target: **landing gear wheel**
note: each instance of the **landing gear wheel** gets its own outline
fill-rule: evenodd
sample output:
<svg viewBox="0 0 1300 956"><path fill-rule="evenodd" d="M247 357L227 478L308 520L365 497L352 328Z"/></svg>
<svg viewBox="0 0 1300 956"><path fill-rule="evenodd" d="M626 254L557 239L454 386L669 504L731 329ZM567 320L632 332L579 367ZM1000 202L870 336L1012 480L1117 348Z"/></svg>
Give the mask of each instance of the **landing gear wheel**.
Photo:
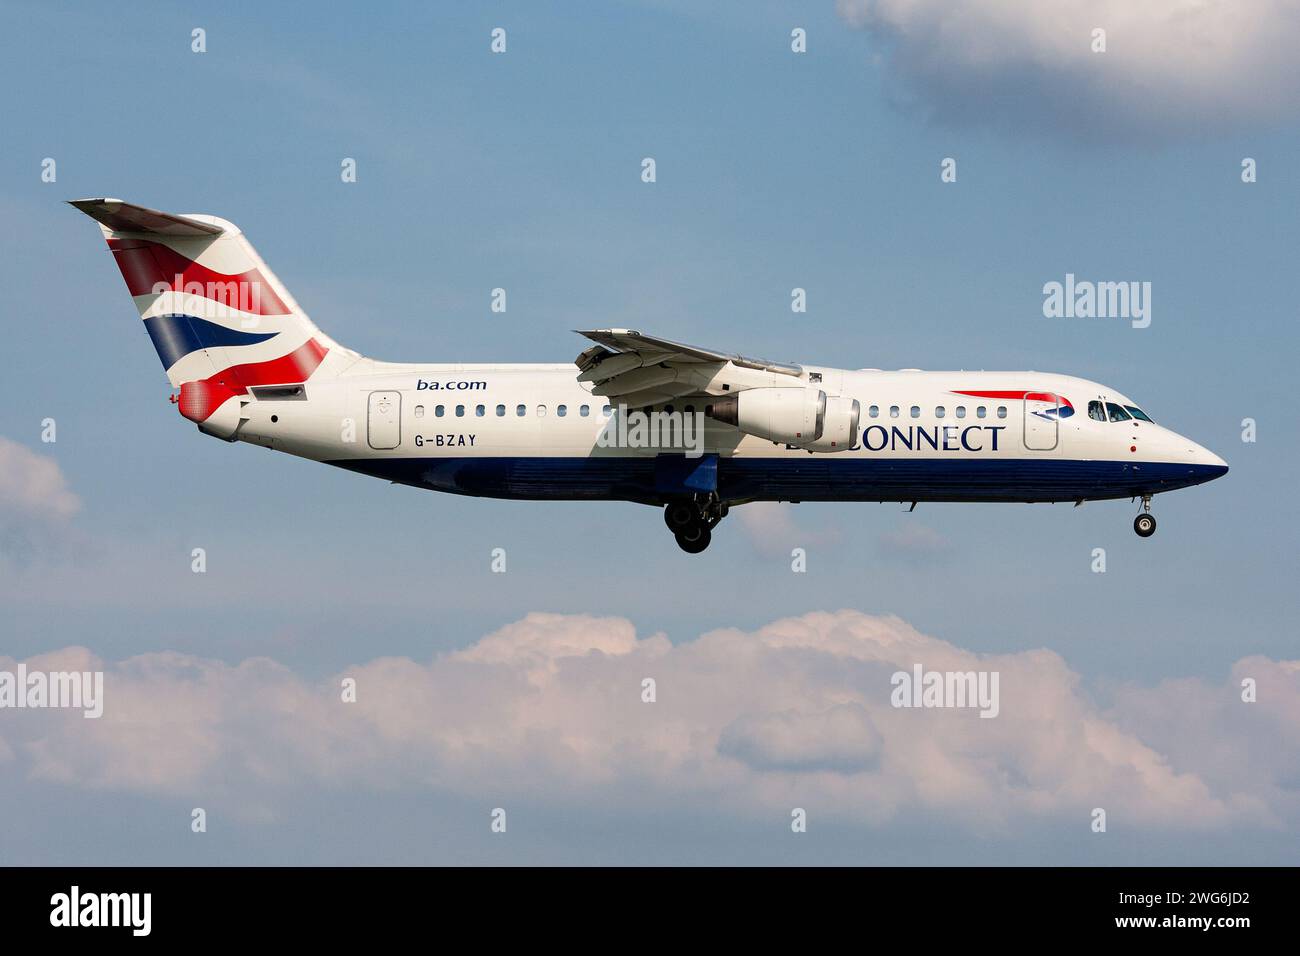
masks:
<svg viewBox="0 0 1300 956"><path fill-rule="evenodd" d="M700 524L692 524L675 535L677 543L682 550L688 553L695 554L703 552L709 545L711 541L711 531L706 527Z"/></svg>
<svg viewBox="0 0 1300 956"><path fill-rule="evenodd" d="M700 515L699 510L691 503L687 501L670 502L665 508L664 513L665 522L670 530L675 534L681 533L692 524L698 523Z"/></svg>
<svg viewBox="0 0 1300 956"><path fill-rule="evenodd" d="M1134 521L1134 529L1138 536L1145 538L1152 536L1156 529L1156 520L1151 514L1144 513L1138 515Z"/></svg>

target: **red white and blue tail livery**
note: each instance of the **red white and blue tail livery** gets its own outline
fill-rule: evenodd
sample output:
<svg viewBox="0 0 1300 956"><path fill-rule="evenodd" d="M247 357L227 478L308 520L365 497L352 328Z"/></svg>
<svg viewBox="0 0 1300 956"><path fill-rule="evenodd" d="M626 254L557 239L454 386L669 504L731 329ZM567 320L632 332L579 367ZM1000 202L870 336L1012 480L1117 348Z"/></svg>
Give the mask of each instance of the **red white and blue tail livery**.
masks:
<svg viewBox="0 0 1300 956"><path fill-rule="evenodd" d="M1156 422L1132 400L1102 384L1067 375L1033 372L949 372L854 370L765 360L684 344L622 328L582 331L594 343L569 364L453 364L380 362L344 348L318 329L233 223L210 215L172 215L114 199L85 199L71 204L98 222L173 389L180 413L208 435L260 445L403 484L459 494L537 500L623 500L658 506L681 548L701 552L729 507L755 501L1056 502L1130 498L1143 502L1134 529L1145 538L1156 530L1149 503L1154 494L1204 483L1228 472L1222 458Z"/></svg>

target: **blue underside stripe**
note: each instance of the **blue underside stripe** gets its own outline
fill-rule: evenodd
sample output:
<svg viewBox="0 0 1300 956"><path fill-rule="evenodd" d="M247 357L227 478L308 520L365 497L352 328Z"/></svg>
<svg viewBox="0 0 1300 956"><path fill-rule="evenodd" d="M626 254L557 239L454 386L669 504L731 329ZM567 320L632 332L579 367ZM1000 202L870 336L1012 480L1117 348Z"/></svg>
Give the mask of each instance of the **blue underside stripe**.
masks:
<svg viewBox="0 0 1300 956"><path fill-rule="evenodd" d="M808 460L721 458L717 463L717 489L723 500L762 499L893 501L1064 501L1128 497L1168 491L1208 481L1223 474L1227 468L1209 465L1044 459L849 458L843 455L834 458L809 456ZM343 468L405 484L454 493L505 498L659 500L654 457L532 458L378 458L328 462Z"/></svg>
<svg viewBox="0 0 1300 956"><path fill-rule="evenodd" d="M198 317L181 314L169 314L149 317L143 322L165 369L169 369L184 356L199 349L213 347L253 345L267 340L279 333L253 333L232 329Z"/></svg>

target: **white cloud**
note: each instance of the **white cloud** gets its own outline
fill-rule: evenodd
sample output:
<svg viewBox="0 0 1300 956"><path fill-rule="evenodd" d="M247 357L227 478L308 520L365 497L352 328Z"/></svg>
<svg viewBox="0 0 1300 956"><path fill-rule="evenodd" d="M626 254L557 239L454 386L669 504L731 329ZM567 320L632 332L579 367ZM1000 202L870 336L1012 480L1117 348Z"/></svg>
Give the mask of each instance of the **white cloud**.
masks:
<svg viewBox="0 0 1300 956"><path fill-rule="evenodd" d="M21 565L37 557L61 551L69 542L68 521L81 507L80 499L70 490L58 464L54 459L36 453L0 435L0 559L9 559Z"/></svg>
<svg viewBox="0 0 1300 956"><path fill-rule="evenodd" d="M1221 790L1250 780L1250 788L1280 817L1300 818L1300 677L1300 661L1277 661L1254 655L1235 662L1225 688L1209 693L1203 682L1187 679L1164 680L1153 688L1124 686L1117 695L1110 717L1126 725L1141 725L1145 739L1176 764L1198 763L1201 775L1210 787ZM1243 680L1253 680L1257 697L1254 703L1242 702Z"/></svg>
<svg viewBox="0 0 1300 956"><path fill-rule="evenodd" d="M33 452L22 445L0 436L0 515L8 519L19 518L65 520L77 512L81 502L68 488L58 464L52 459Z"/></svg>
<svg viewBox="0 0 1300 956"><path fill-rule="evenodd" d="M739 526L751 542L756 552L766 557L789 556L794 547L805 548L836 545L840 540L838 532L834 530L824 531L802 526L795 520L797 505L787 502L757 501L735 507L734 513L739 519Z"/></svg>
<svg viewBox="0 0 1300 956"><path fill-rule="evenodd" d="M810 714L797 711L758 715L746 714L723 728L718 743L719 754L736 758L756 770L829 771L847 773L869 770L876 765L880 754L881 738L865 708L852 703L835 705L823 712Z"/></svg>
<svg viewBox="0 0 1300 956"><path fill-rule="evenodd" d="M717 630L676 646L660 635L637 640L631 623L619 618L531 614L462 650L424 664L401 658L372 659L323 682L307 681L267 658L234 665L172 653L142 655L106 668L104 717L91 721L71 712L11 712L0 726L0 753L11 752L6 773L73 787L195 797L233 813L262 818L293 811L286 793L298 786L435 792L533 800L640 816L664 805L718 809L757 819L815 805L819 816L861 825L940 820L980 835L1030 820L1063 820L1085 828L1090 809L1105 806L1112 820L1178 830L1204 830L1236 825L1297 826L1296 732L1300 727L1300 673L1295 664L1249 659L1237 665L1267 676L1267 697L1254 705L1239 704L1235 688L1188 680L1152 688L1122 687L1111 710L1101 710L1058 654L1046 650L982 657L916 631L901 620L846 611L782 619L753 632ZM928 670L997 670L1000 674L1000 716L982 720L974 710L904 710L890 706L890 675L918 663ZM104 666L83 649L71 648L27 662L32 669L94 669ZM357 680L357 704L340 701L340 679ZM641 681L656 680L657 702L641 702Z"/></svg>
<svg viewBox="0 0 1300 956"><path fill-rule="evenodd" d="M1300 74L1294 67L1294 51L1300 47L1300 9L1291 0L1258 0L1245 4L1228 0L997 0L956 4L946 0L838 0L839 14L851 25L868 29L883 39L892 78L901 81L898 92L913 97L944 121L1041 128L1091 137L1211 130L1296 116ZM1093 29L1106 30L1106 53L1092 52Z"/></svg>

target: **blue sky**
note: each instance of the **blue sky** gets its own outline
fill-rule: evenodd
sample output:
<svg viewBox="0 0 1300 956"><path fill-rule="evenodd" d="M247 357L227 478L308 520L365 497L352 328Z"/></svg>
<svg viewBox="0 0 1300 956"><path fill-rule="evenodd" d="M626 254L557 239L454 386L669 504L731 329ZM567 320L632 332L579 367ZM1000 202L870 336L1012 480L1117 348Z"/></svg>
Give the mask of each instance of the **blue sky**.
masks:
<svg viewBox="0 0 1300 956"><path fill-rule="evenodd" d="M1160 735L1180 714L1151 715L1135 700L1177 698L1178 681L1230 694L1238 661L1295 659L1297 417L1287 409L1296 353L1297 127L1286 88L1259 87L1250 107L1208 102L1199 118L1179 84L1199 70L1229 92L1256 79L1238 60L1133 64L1141 22L1113 31L1114 65L1104 81L1074 66L1033 65L1033 32L1007 34L1006 75L961 74L963 60L922 28L934 5L915 0L920 27L855 15L873 4L593 4L393 5L363 12L315 6L21 4L0 7L7 148L0 152L5 350L0 436L52 462L81 506L70 516L3 500L0 657L21 659L76 645L111 664L165 651L228 667L267 656L309 684L391 656L426 664L536 612L618 618L683 648L716 628L760 629L781 618L842 609L893 617L968 654L1053 652L1076 675L1090 706L1118 721L1181 772L1217 779ZM167 383L96 229L62 200L99 195L235 220L317 323L345 345L383 360L569 361L585 344L570 329L623 325L730 351L846 367L1025 368L1073 373L1108 383L1230 462L1225 480L1155 500L1158 534L1138 540L1126 501L1070 506L808 504L732 514L702 557L682 556L653 510L632 504L531 504L436 496L201 436L167 404ZM40 769L38 714L9 736L0 804L27 832L0 840L5 859L60 862L333 861L315 837L336 830L359 840L338 861L607 862L620 857L719 862L1084 862L1189 861L1177 827L1099 850L1051 815L992 835L940 808L923 817L836 820L791 851L765 843L762 805L729 812L665 783L653 803L597 818L562 794L517 797L519 826L504 849L473 828L495 799L491 776L477 789L448 784L449 763L387 788L303 774L249 800L266 811L230 820L196 849L185 822L202 794ZM1280 862L1277 834L1296 837L1296 766L1286 768L1268 800L1271 823L1200 822L1198 862ZM1043 318L1041 287L1065 277L1152 282L1153 324ZM501 779L528 780L531 760L499 754ZM809 573L791 574L790 548L807 548ZM209 573L190 573L191 548L207 549ZM508 289L508 313L489 311L490 289ZM508 53L488 52L494 26L508 30ZM790 53L792 27L808 30L808 53ZM808 313L789 311L794 286L808 289ZM494 547L508 551L508 574L489 573ZM939 182L942 158L957 158L958 182ZM1242 157L1258 161L1259 182L1240 182ZM149 836L176 812L183 818L171 838ZM640 182L642 157L656 158L658 182ZM340 182L342 158L357 159L358 182ZM207 30L207 53L190 52L192 28ZM1107 549L1108 573L1090 572L1095 547ZM57 443L40 442L42 419L57 420ZM1245 417L1258 420L1258 442L1240 440ZM57 182L41 182L43 158L57 160ZM1269 38L1244 39L1257 64ZM1123 94L1126 69L1143 83Z"/></svg>

